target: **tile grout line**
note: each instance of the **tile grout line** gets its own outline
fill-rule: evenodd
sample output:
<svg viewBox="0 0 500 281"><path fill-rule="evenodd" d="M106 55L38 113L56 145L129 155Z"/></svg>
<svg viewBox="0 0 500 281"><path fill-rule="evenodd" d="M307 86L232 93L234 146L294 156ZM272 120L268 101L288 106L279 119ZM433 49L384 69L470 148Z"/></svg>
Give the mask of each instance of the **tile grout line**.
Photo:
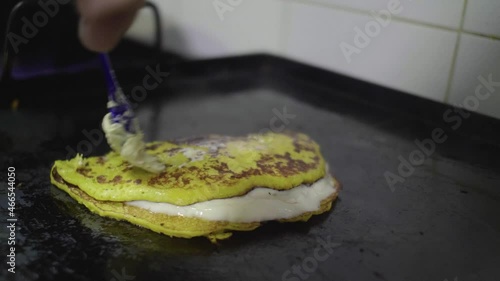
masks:
<svg viewBox="0 0 500 281"><path fill-rule="evenodd" d="M316 6L320 6L330 8L332 9L345 11L361 15L367 15L371 16L370 11L362 9L349 7L347 6L334 4L330 3L318 2L314 0L289 0L286 2L293 2L305 4L310 4ZM445 30L450 31L457 31L457 28L450 27L438 24L428 23L416 20L406 18L395 15L392 15L392 19L401 22L408 23L421 26L428 27Z"/></svg>
<svg viewBox="0 0 500 281"><path fill-rule="evenodd" d="M398 16L391 17L396 21L415 25L430 28L437 29L454 32L459 32L465 34L473 35L490 39L495 40L500 40L500 35L489 34L472 31L463 29L463 26L456 28L446 26L438 24L428 23L422 21L411 19L406 18ZM318 2L314 0L289 0L284 2L288 3L295 2L295 3L308 4L315 6L319 6L324 7L335 10L339 10L357 14L360 15L371 15L369 11L361 9L349 7L346 6L328 3ZM462 12L462 16L464 16L464 9ZM467 0L464 1L466 6Z"/></svg>
<svg viewBox="0 0 500 281"><path fill-rule="evenodd" d="M467 30L463 29L461 30L462 34L474 35L480 37L486 38L492 40L499 40L500 42L500 36L498 35L493 35L477 32Z"/></svg>
<svg viewBox="0 0 500 281"><path fill-rule="evenodd" d="M464 0L464 4L462 13L460 21L459 29L458 31L455 45L451 64L450 69L447 85L444 98L443 101L444 103L448 104L451 92L452 84L455 72L457 58L463 31L464 24L468 0Z"/></svg>

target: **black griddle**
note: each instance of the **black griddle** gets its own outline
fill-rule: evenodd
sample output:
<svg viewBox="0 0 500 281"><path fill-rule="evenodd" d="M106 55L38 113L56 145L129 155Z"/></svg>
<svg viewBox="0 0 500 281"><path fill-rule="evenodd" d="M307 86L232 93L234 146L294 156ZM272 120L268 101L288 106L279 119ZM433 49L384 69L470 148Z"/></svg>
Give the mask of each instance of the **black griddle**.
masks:
<svg viewBox="0 0 500 281"><path fill-rule="evenodd" d="M73 156L72 152L79 149L88 155L100 155L110 150L105 141L97 142L88 150L81 142L89 139L81 132L100 129L100 120L105 113L106 90L102 74L96 69L73 74L58 74L1 84L0 139L1 194L2 220L7 216L5 175L8 166L15 166L17 173L17 262L15 275L8 273L3 249L1 280L271 280L334 280L441 281L445 280L478 281L500 280L500 121L474 113L455 131L442 117L448 106L312 67L268 55L248 56L189 62L165 63L166 57L152 61L143 61L117 68L118 76L126 92L142 82L146 66L159 64L170 72L170 76L135 108L148 140L161 140L207 134L245 135L268 128L276 110L295 115L283 129L306 133L318 142L333 173L344 186L331 212L313 218L307 223L267 223L256 231L236 233L229 239L214 245L204 238L187 239L171 238L127 223L99 217L50 184L48 171L55 160ZM436 126L444 129L449 138L407 178L391 191L384 177L386 171L397 172L400 154L406 158L416 147L414 140L428 138ZM316 248L321 246L320 239L337 243L325 261L311 261ZM20 102L18 111L9 110L9 104L16 97ZM2 249L6 248L7 231L1 228ZM298 265L302 275L292 273Z"/></svg>

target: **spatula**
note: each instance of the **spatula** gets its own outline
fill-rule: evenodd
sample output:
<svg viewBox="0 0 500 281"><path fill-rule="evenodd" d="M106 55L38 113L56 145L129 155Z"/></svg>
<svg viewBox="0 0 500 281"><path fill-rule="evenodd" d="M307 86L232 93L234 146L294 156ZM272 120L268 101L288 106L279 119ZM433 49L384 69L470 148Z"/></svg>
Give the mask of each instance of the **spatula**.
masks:
<svg viewBox="0 0 500 281"><path fill-rule="evenodd" d="M99 56L105 74L108 90L108 101L107 105L109 112L104 116L102 124L108 143L113 150L118 153L127 161L134 166L138 167L150 172L159 173L165 169L165 165L159 161L156 157L146 153L145 144L143 140L143 134L139 127L139 124L133 111L131 106L118 83L108 55L105 53L100 53Z"/></svg>

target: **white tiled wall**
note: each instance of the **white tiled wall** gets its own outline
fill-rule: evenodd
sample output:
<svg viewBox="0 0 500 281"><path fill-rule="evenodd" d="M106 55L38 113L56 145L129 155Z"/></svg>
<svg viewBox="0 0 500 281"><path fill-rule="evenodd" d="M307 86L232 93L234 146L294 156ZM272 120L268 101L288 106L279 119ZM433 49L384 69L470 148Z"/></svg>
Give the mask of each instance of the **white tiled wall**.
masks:
<svg viewBox="0 0 500 281"><path fill-rule="evenodd" d="M395 16L399 17L403 19L416 21L445 26L454 28L458 28L460 23L460 18L463 8L465 0L441 0L437 1L433 0L400 0L402 11ZM360 12L364 13L372 11L378 11L382 9L386 9L391 1L387 0L315 0L315 2L329 4L335 7L333 8L350 10L353 12Z"/></svg>
<svg viewBox="0 0 500 281"><path fill-rule="evenodd" d="M254 53L269 53L289 58L433 100L453 104L460 104L478 88L478 76L500 82L500 0L274 0L153 0L161 8L164 33L164 48L192 58L209 58ZM129 32L130 36L145 42L152 42L152 13L144 9ZM491 95L478 106L477 111L500 119L500 86L493 86ZM383 19L375 20L375 14L382 10ZM216 6L228 10L222 14L217 12Z"/></svg>
<svg viewBox="0 0 500 281"><path fill-rule="evenodd" d="M496 0L469 0L467 6L467 12L465 16L464 29L465 30L484 34L488 34L495 35L500 37L500 1Z"/></svg>
<svg viewBox="0 0 500 281"><path fill-rule="evenodd" d="M204 58L253 53L279 53L279 42L280 38L283 3L279 1L259 0L222 0L223 3L242 1L241 3L222 15L222 20L215 9L212 1L155 0L156 4L161 8L164 33L163 40L164 48L192 58ZM146 15L149 11L141 11L141 15L136 20L132 35L148 42L152 42L152 18ZM148 38L144 38L144 32Z"/></svg>
<svg viewBox="0 0 500 281"><path fill-rule="evenodd" d="M443 101L451 65L453 50L457 37L456 33L445 30L433 30L429 28L404 22L391 22L365 47L360 49L360 54L353 53L350 57L350 64L346 59L339 46L342 42L346 42L354 46L355 26L363 28L365 24L371 20L370 15L360 14L351 14L347 12L299 3L292 3L290 15L292 19L284 50L284 54L288 57L360 78L372 82L408 92L421 95L434 100ZM427 71L430 65L433 68L433 72Z"/></svg>
<svg viewBox="0 0 500 281"><path fill-rule="evenodd" d="M451 93L449 102L453 104L463 105L467 108L477 106L473 103L477 102L478 111L483 113L500 119L500 41L469 34L462 34L451 88ZM483 100L479 99L468 101L475 93L477 87L480 87L479 92L479 98L483 95L490 96ZM488 82L490 74L493 84L490 88L482 83L479 77L483 77ZM463 104L467 102L471 104Z"/></svg>

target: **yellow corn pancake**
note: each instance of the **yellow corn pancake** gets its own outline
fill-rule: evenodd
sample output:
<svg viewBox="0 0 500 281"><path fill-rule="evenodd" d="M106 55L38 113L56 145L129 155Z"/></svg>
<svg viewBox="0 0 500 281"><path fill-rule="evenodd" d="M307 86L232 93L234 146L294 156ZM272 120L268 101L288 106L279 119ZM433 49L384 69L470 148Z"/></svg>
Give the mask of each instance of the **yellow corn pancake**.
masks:
<svg viewBox="0 0 500 281"><path fill-rule="evenodd" d="M111 152L104 156L85 158L78 156L70 160L56 161L50 175L52 183L96 214L130 222L170 236L189 238L203 235L213 241L229 237L232 231L246 231L256 229L263 221L276 220L285 222L306 221L313 215L328 211L337 195L341 185L330 176L318 145L306 135L294 133L279 134L268 133L243 137L212 136L150 143L146 146L147 152L157 157L167 167L162 173L155 174L133 167L116 153ZM256 212L252 218L252 208L271 210L274 202L283 208L275 210L282 217L271 217ZM286 206L293 206L298 199L302 207L291 212Z"/></svg>

